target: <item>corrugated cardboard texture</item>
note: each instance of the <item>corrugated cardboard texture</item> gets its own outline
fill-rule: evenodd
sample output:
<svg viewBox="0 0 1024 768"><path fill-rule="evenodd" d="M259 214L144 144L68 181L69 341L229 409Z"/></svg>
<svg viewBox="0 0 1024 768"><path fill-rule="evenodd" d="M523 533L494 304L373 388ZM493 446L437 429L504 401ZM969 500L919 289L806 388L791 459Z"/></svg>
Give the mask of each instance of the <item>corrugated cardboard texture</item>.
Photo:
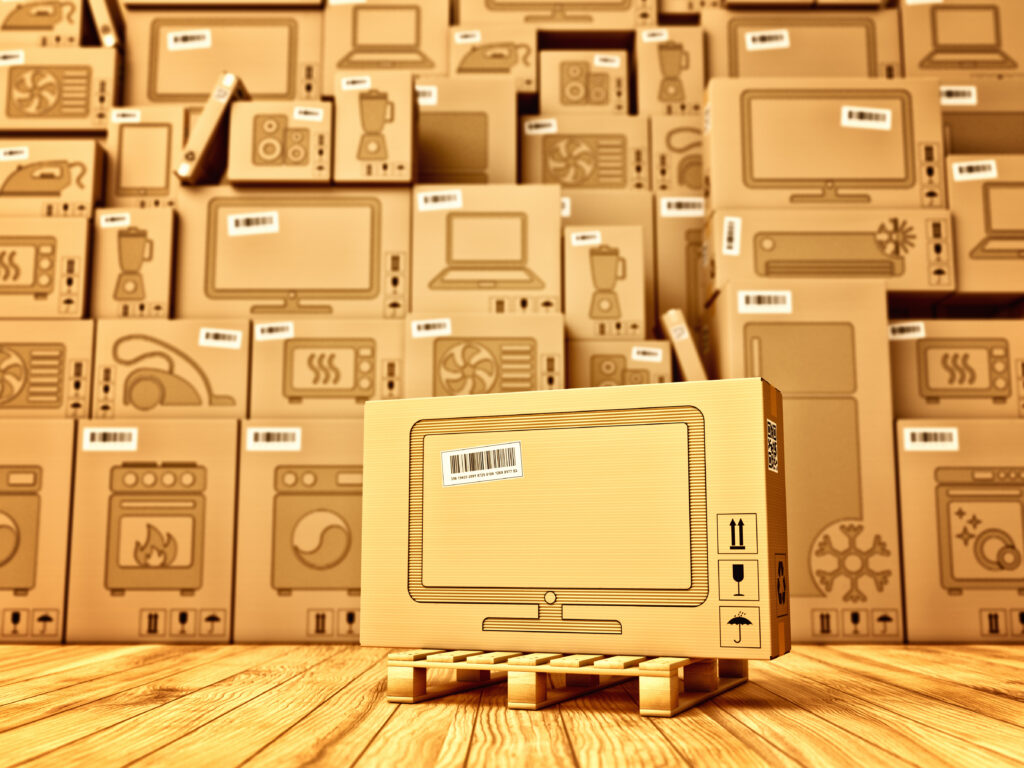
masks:
<svg viewBox="0 0 1024 768"><path fill-rule="evenodd" d="M330 102L316 101L239 101L230 106L227 176L229 182L328 184L331 177L333 124L334 109Z"/></svg>
<svg viewBox="0 0 1024 768"><path fill-rule="evenodd" d="M101 195L104 171L101 151L95 139L44 139L19 137L6 139L0 142L0 216L90 216Z"/></svg>
<svg viewBox="0 0 1024 768"><path fill-rule="evenodd" d="M992 153L1024 153L1024 78L1016 77L1004 79L986 78L973 78L962 74L942 78L940 89L944 132L947 154Z"/></svg>
<svg viewBox="0 0 1024 768"><path fill-rule="evenodd" d="M681 309L669 309L661 315L661 326L664 334L670 341L677 364L683 381L703 381L708 379L705 366L697 346L697 341Z"/></svg>
<svg viewBox="0 0 1024 768"><path fill-rule="evenodd" d="M334 132L333 181L341 183L407 183L414 180L414 142L416 113L412 74L374 71L362 73L340 73L336 75L333 96L337 111Z"/></svg>
<svg viewBox="0 0 1024 768"><path fill-rule="evenodd" d="M660 192L700 199L703 210L702 136L703 132L702 118L698 115L653 115L649 121L651 161L652 189Z"/></svg>
<svg viewBox="0 0 1024 768"><path fill-rule="evenodd" d="M630 99L629 52L625 50L541 50L540 55L540 109L542 113L554 115L573 114L628 114Z"/></svg>
<svg viewBox="0 0 1024 768"><path fill-rule="evenodd" d="M453 75L490 75L495 82L500 82L509 76L513 77L518 93L534 94L538 88L537 30L530 27L488 23L468 26L455 26L450 28L449 55L449 73Z"/></svg>
<svg viewBox="0 0 1024 768"><path fill-rule="evenodd" d="M0 320L0 360L7 371L0 409L0 419L89 418L94 322L90 320Z"/></svg>
<svg viewBox="0 0 1024 768"><path fill-rule="evenodd" d="M564 229L563 264L565 279L565 310L567 337L572 340L617 337L645 339L653 308L644 303L646 279L644 272L643 232L640 226L604 226L596 228L571 226Z"/></svg>
<svg viewBox="0 0 1024 768"><path fill-rule="evenodd" d="M81 0L69 0L66 4L55 10L49 7L42 11L30 3L6 3L0 6L0 44L5 48L67 46L81 46L85 3Z"/></svg>
<svg viewBox="0 0 1024 768"><path fill-rule="evenodd" d="M682 309L690 326L695 329L699 326L703 305L701 286L701 266L704 223L704 199L700 196L656 195L655 200L655 213L657 292L657 312L663 312L667 309L678 308Z"/></svg>
<svg viewBox="0 0 1024 768"><path fill-rule="evenodd" d="M6 284L0 298L0 319L35 318L77 319L84 316L86 306L90 223L85 217L48 218L12 217L3 219L3 231L0 240L8 240L3 249L6 263L3 267Z"/></svg>
<svg viewBox="0 0 1024 768"><path fill-rule="evenodd" d="M584 7L574 8L570 5L558 4L531 6L517 2L497 3L487 0L458 0L459 21L463 24L496 23L513 25L520 24L534 25L543 30L621 29L655 24L657 20L657 0L636 0L621 7Z"/></svg>
<svg viewBox="0 0 1024 768"><path fill-rule="evenodd" d="M90 315L99 318L133 317L138 318L168 318L171 312L172 271L176 239L176 214L172 208L152 207L148 208L97 208L93 226Z"/></svg>
<svg viewBox="0 0 1024 768"><path fill-rule="evenodd" d="M637 30L635 37L636 74L637 82L637 105L639 114L658 115L697 115L701 107L705 77L704 31L698 27L673 26Z"/></svg>
<svg viewBox="0 0 1024 768"><path fill-rule="evenodd" d="M659 340L594 340L572 340L568 342L568 386L572 388L595 387L672 382L671 351L668 342Z"/></svg>
<svg viewBox="0 0 1024 768"><path fill-rule="evenodd" d="M180 182L173 170L185 142L185 110L179 106L135 106L113 109L107 136L107 180L106 203L109 207L121 206L130 207L169 205L176 199Z"/></svg>

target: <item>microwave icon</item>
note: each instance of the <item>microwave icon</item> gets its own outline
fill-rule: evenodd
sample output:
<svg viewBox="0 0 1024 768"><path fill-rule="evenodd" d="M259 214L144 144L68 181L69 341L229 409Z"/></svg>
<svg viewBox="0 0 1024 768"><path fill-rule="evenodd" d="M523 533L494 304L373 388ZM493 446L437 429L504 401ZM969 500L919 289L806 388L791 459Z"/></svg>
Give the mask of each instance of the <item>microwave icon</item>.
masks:
<svg viewBox="0 0 1024 768"><path fill-rule="evenodd" d="M374 339L353 339L333 338L323 339L287 339L284 349L284 394L292 403L299 403L306 398L347 398L364 401L372 397L375 390L374 382L376 367L376 345Z"/></svg>
<svg viewBox="0 0 1024 768"><path fill-rule="evenodd" d="M53 117L80 117L88 115L91 80L91 68L82 66L14 66L10 74L8 83L7 116L18 118Z"/></svg>
<svg viewBox="0 0 1024 768"><path fill-rule="evenodd" d="M990 398L996 403L1004 403L1012 394L1009 346L1005 339L951 339L929 338L917 340L918 376L921 393L928 403L936 403L945 398Z"/></svg>
<svg viewBox="0 0 1024 768"><path fill-rule="evenodd" d="M57 243L55 238L46 236L2 236L0 240L0 295L31 295L38 299L44 299L55 290L55 274L57 259Z"/></svg>
<svg viewBox="0 0 1024 768"><path fill-rule="evenodd" d="M35 582L42 481L42 468L38 466L0 466L0 590L12 590L15 595L25 595L35 586Z"/></svg>

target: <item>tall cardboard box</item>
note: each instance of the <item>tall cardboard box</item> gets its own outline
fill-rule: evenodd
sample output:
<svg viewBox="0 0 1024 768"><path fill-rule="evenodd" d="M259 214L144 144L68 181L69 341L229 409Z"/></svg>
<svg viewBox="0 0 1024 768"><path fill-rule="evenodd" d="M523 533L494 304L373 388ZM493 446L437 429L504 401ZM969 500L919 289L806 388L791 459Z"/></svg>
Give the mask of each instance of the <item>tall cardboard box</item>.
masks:
<svg viewBox="0 0 1024 768"><path fill-rule="evenodd" d="M178 316L190 318L233 317L309 313L345 317L402 317L407 310L409 290L409 194L407 190L372 188L327 188L320 190L273 187L240 190L227 186L200 186L183 189L180 197L175 302Z"/></svg>
<svg viewBox="0 0 1024 768"><path fill-rule="evenodd" d="M74 642L226 643L230 640L238 435L238 421L220 419L83 421L77 442L74 505L69 573L67 641Z"/></svg>
<svg viewBox="0 0 1024 768"><path fill-rule="evenodd" d="M0 5L0 45L4 48L75 46L81 45L86 0L68 0L66 4L55 7L47 4L41 8L30 2L13 2Z"/></svg>
<svg viewBox="0 0 1024 768"><path fill-rule="evenodd" d="M536 94L538 89L538 34L536 28L525 25L487 23L450 27L449 58L449 75L487 75L497 82L511 76L519 94Z"/></svg>
<svg viewBox="0 0 1024 768"><path fill-rule="evenodd" d="M657 280L656 308L659 314L671 308L681 309L690 327L696 329L700 326L703 307L703 300L701 269L704 229L704 198L697 196L656 195L655 201L656 266Z"/></svg>
<svg viewBox="0 0 1024 768"><path fill-rule="evenodd" d="M176 214L174 208L153 206L144 208L102 208L97 210L93 225L91 291L90 315L97 318L131 317L140 318L168 318L171 312L171 293L176 240Z"/></svg>
<svg viewBox="0 0 1024 768"><path fill-rule="evenodd" d="M625 50L590 50L578 49L566 50L548 49L539 52L540 100L540 111L547 114L628 114L630 102L629 52Z"/></svg>
<svg viewBox="0 0 1024 768"><path fill-rule="evenodd" d="M74 453L75 424L72 420L33 419L5 423L3 427L4 440L0 444L0 643L60 643L64 633L65 582L71 501L72 460Z"/></svg>
<svg viewBox="0 0 1024 768"><path fill-rule="evenodd" d="M46 139L19 137L0 141L0 216L90 216L97 201L101 198L104 172L102 153L96 139Z"/></svg>
<svg viewBox="0 0 1024 768"><path fill-rule="evenodd" d="M933 418L922 420L899 420L896 427L899 456L900 495L906 584L907 634L909 642L1024 643L1024 565L1021 554L1024 544L1024 421L1017 419L961 419Z"/></svg>
<svg viewBox="0 0 1024 768"><path fill-rule="evenodd" d="M673 116L657 115L651 117L649 123L649 133L651 164L651 183L654 190L661 193L671 193L700 199L703 208L703 125L701 117L694 115L683 115Z"/></svg>
<svg viewBox="0 0 1024 768"><path fill-rule="evenodd" d="M663 334L670 341L682 381L703 381L708 379L705 365L693 331L687 322L682 310L677 308L671 308L662 313L660 317Z"/></svg>
<svg viewBox="0 0 1024 768"><path fill-rule="evenodd" d="M619 387L370 403L367 409L364 492L361 643L368 645L445 648L518 648L535 651L769 659L789 649L789 604L785 506L785 434L780 393L761 380Z"/></svg>
<svg viewBox="0 0 1024 768"><path fill-rule="evenodd" d="M358 643L359 635L363 420L254 420L243 422L239 472L239 501L234 600L236 606L233 641L238 642L321 642ZM295 437L295 441L263 439L276 436Z"/></svg>
<svg viewBox="0 0 1024 768"><path fill-rule="evenodd" d="M999 154L1024 153L1024 77L969 79L963 75L941 79L940 96L946 150L948 154L995 153Z"/></svg>
<svg viewBox="0 0 1024 768"><path fill-rule="evenodd" d="M312 100L300 101L262 101L237 101L231 105L226 178L230 183L283 183L328 184L331 178L334 107L332 103Z"/></svg>
<svg viewBox="0 0 1024 768"><path fill-rule="evenodd" d="M658 115L697 115L701 109L705 79L704 46L704 28L696 26L669 26L637 30L634 45L636 60L637 94L637 110L639 114Z"/></svg>
<svg viewBox="0 0 1024 768"><path fill-rule="evenodd" d="M333 179L335 183L409 183L415 179L414 143L416 112L412 75L402 72L375 72L359 74L338 73L333 96L337 114L334 129L334 144Z"/></svg>
<svg viewBox="0 0 1024 768"><path fill-rule="evenodd" d="M185 144L185 110L180 106L133 106L114 108L111 113L107 136L107 188L105 202L110 207L156 207L173 205L176 199L180 183L173 169L178 154Z"/></svg>
<svg viewBox="0 0 1024 768"><path fill-rule="evenodd" d="M409 317L404 345L406 378L405 393L407 397L430 397L557 389L565 387L564 322L562 314L519 315L515 316L476 314L424 315L416 314Z"/></svg>
<svg viewBox="0 0 1024 768"><path fill-rule="evenodd" d="M600 339L573 339L568 342L568 386L572 388L613 386L672 382L672 366L671 353L668 343L660 340Z"/></svg>
<svg viewBox="0 0 1024 768"><path fill-rule="evenodd" d="M795 279L767 287L763 281L738 281L725 286L708 308L707 322L714 351L711 374L718 377L763 376L784 393L788 482L787 495L789 541L792 553L789 586L792 597L793 638L801 642L899 642L903 639L899 539L887 341L886 290L881 280L860 282Z"/></svg>
<svg viewBox="0 0 1024 768"><path fill-rule="evenodd" d="M413 189L413 253L416 266L412 273L412 308L418 313L484 312L528 314L560 312L562 303L560 194L556 185L487 185L458 186L418 185Z"/></svg>
<svg viewBox="0 0 1024 768"><path fill-rule="evenodd" d="M0 327L0 420L17 419L89 418L90 408L94 323L90 320L2 320Z"/></svg>
<svg viewBox="0 0 1024 768"><path fill-rule="evenodd" d="M4 255L0 270L0 319L31 318L49 318L76 319L84 317L87 292L90 222L84 217L13 217L0 219L4 230L0 237L0 254Z"/></svg>
<svg viewBox="0 0 1024 768"><path fill-rule="evenodd" d="M607 226L599 228L579 227L566 227L564 231L563 258L565 281L565 314L567 335L571 340L621 337L642 339L651 323L652 308L645 303L645 289L643 233L639 226Z"/></svg>
<svg viewBox="0 0 1024 768"><path fill-rule="evenodd" d="M404 388L403 341L406 325L401 320L334 320L303 318L295 319L260 320L253 323L250 411L252 418L361 418L365 400L402 397Z"/></svg>
<svg viewBox="0 0 1024 768"><path fill-rule="evenodd" d="M578 30L617 30L630 29L635 26L648 26L656 23L658 10L656 0L635 0L631 2L599 3L576 3L556 2L525 3L520 0L458 0L458 20L462 25L483 23L528 24L545 31Z"/></svg>

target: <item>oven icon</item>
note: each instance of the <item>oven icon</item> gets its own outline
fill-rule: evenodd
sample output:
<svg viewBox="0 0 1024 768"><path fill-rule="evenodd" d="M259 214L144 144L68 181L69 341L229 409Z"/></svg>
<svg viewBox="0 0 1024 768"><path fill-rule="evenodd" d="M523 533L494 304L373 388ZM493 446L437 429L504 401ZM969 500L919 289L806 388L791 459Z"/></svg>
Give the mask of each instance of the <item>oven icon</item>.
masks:
<svg viewBox="0 0 1024 768"><path fill-rule="evenodd" d="M13 591L15 595L26 595L35 585L40 505L40 493L42 486L42 468L38 466L0 466L0 589Z"/></svg>
<svg viewBox="0 0 1024 768"><path fill-rule="evenodd" d="M941 584L951 595L959 595L966 589L1015 589L1024 595L1024 467L988 468L955 467L936 469L938 523L939 527Z"/></svg>
<svg viewBox="0 0 1024 768"><path fill-rule="evenodd" d="M202 563L204 547L206 469L193 463L127 462L112 469L107 540L105 585L115 597L129 590L177 590L187 597L202 586Z"/></svg>
<svg viewBox="0 0 1024 768"><path fill-rule="evenodd" d="M1009 348L1008 342L1004 339L951 339L930 338L917 340L918 376L922 396L930 403L937 403L944 398L990 398L996 403L1004 403L1012 393Z"/></svg>
<svg viewBox="0 0 1024 768"><path fill-rule="evenodd" d="M271 578L272 586L281 596L288 596L295 590L354 590L360 587L360 574L362 468L358 466L286 465L275 468L275 488Z"/></svg>
<svg viewBox="0 0 1024 768"><path fill-rule="evenodd" d="M304 398L351 398L361 402L372 397L375 390L374 381L376 366L376 345L373 339L315 338L286 340L284 351L284 394L292 403L301 403Z"/></svg>

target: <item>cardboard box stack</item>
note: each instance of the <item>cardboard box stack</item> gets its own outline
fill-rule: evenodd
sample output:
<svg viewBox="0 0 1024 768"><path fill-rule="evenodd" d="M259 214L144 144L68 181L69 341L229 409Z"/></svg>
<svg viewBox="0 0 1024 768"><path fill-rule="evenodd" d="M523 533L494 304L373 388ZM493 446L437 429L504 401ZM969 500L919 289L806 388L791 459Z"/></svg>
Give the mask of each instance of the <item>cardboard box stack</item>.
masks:
<svg viewBox="0 0 1024 768"><path fill-rule="evenodd" d="M0 5L0 433L0 642L358 642L359 626L363 414L366 401L761 376L785 393L790 554L786 586L795 642L1024 641L1024 82L1024 6L1017 0L613 0L363 0L70 0L46 12L21 1Z"/></svg>

